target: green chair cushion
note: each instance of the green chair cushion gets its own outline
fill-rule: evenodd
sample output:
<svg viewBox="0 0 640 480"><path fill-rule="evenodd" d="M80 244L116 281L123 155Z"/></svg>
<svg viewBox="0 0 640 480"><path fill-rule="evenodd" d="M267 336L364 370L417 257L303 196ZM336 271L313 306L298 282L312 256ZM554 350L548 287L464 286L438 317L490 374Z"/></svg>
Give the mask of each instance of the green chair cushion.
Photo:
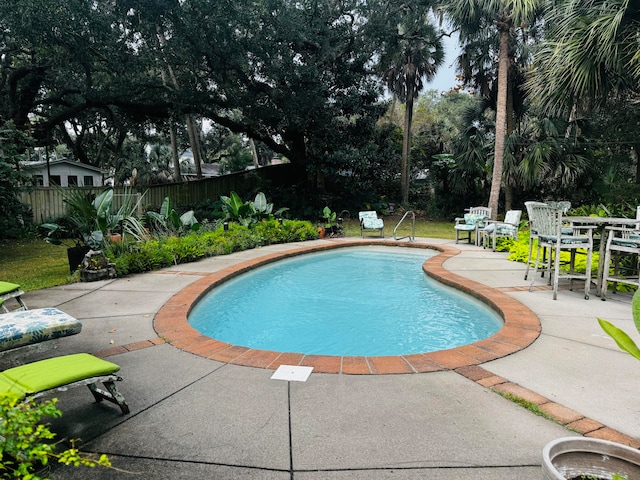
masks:
<svg viewBox="0 0 640 480"><path fill-rule="evenodd" d="M5 380L17 383L28 394L40 392L92 377L107 375L117 372L120 368L118 365L87 354L82 353L52 358L20 366L6 370L2 374Z"/></svg>
<svg viewBox="0 0 640 480"><path fill-rule="evenodd" d="M0 395L5 395L9 394L18 396L20 398L25 397L27 392L14 381L12 381L6 378L0 373Z"/></svg>
<svg viewBox="0 0 640 480"><path fill-rule="evenodd" d="M3 295L11 292L20 288L20 285L8 282L0 281L0 295Z"/></svg>

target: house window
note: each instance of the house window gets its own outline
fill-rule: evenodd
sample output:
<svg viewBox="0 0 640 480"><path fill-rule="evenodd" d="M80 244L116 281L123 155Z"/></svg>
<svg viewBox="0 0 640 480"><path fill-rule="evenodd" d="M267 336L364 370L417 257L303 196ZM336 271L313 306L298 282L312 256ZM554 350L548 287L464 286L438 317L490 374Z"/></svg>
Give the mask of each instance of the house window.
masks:
<svg viewBox="0 0 640 480"><path fill-rule="evenodd" d="M56 186L61 186L61 179L60 175L51 175L49 178L49 182L51 186L55 185Z"/></svg>
<svg viewBox="0 0 640 480"><path fill-rule="evenodd" d="M94 185L93 180L93 176L89 175L85 175L84 178L84 186L92 186Z"/></svg>
<svg viewBox="0 0 640 480"><path fill-rule="evenodd" d="M34 185L37 186L43 186L44 184L44 179L43 175L34 175Z"/></svg>
<svg viewBox="0 0 640 480"><path fill-rule="evenodd" d="M69 175L68 178L68 186L78 186L78 177L75 175Z"/></svg>

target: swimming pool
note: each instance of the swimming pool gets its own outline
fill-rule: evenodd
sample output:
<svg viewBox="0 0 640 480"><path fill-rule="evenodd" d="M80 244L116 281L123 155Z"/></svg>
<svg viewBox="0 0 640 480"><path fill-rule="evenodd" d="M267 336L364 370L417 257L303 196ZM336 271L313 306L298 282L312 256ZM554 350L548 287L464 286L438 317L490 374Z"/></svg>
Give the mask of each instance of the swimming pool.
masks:
<svg viewBox="0 0 640 480"><path fill-rule="evenodd" d="M432 250L378 247L349 247L327 252L308 254L261 267L226 282L208 293L189 313L189 324L203 334L223 342L255 349L325 355L387 356L438 351L472 343L491 336L503 326L503 320L483 303L427 277L421 269L426 258L437 253Z"/></svg>

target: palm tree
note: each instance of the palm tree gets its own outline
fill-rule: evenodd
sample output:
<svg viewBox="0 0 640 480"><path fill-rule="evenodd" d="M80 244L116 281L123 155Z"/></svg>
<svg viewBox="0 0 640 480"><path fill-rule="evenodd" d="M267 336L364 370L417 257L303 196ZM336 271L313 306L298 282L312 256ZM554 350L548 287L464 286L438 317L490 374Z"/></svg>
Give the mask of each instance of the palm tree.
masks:
<svg viewBox="0 0 640 480"><path fill-rule="evenodd" d="M385 70L383 76L389 89L400 101L405 102L405 107L401 172L401 194L403 203L408 203L409 185L409 165L411 141L411 130L414 102L424 85L423 80L431 81L444 60L444 51L442 39L442 35L430 20L429 16L430 10L423 7L413 8L406 5L401 5L400 10L401 14L398 24L398 35L382 55L381 64Z"/></svg>
<svg viewBox="0 0 640 480"><path fill-rule="evenodd" d="M494 157L491 188L488 205L491 209L493 218L497 217L504 161L505 141L511 122L507 115L513 110L509 106L509 85L510 71L514 62L514 51L511 45L516 35L516 29L533 25L540 12L542 0L451 0L444 5L443 9L450 21L459 31L460 40L463 44L487 37L487 31L492 29L498 33L497 61L497 85Z"/></svg>
<svg viewBox="0 0 640 480"><path fill-rule="evenodd" d="M533 99L541 105L548 113L576 118L586 110L601 107L612 97L628 95L638 98L640 83L640 52L637 41L640 30L640 11L636 2L628 0L560 0L547 12L546 21L547 25L546 40L536 51L527 86Z"/></svg>

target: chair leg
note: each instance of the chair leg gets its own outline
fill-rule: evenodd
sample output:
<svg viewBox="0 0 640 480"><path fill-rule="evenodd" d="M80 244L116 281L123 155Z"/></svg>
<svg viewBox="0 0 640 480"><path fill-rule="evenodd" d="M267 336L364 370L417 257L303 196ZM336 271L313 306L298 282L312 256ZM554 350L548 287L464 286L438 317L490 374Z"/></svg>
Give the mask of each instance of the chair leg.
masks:
<svg viewBox="0 0 640 480"><path fill-rule="evenodd" d="M94 383L87 385L94 397L97 403L99 403L103 400L106 400L119 406L124 414L128 414L130 410L123 395L118 391L114 381L109 380L102 382L107 391L101 389Z"/></svg>
<svg viewBox="0 0 640 480"><path fill-rule="evenodd" d="M551 258L553 255L554 259L553 282L553 300L557 299L558 284L559 278L559 269L560 253L557 248L551 249L550 247L549 252L549 266L551 263ZM549 275L550 279L551 281L551 275Z"/></svg>
<svg viewBox="0 0 640 480"><path fill-rule="evenodd" d="M585 299L589 300L590 296L591 278L592 264L593 252L591 247L587 251L587 262L585 276L586 276L585 281Z"/></svg>
<svg viewBox="0 0 640 480"><path fill-rule="evenodd" d="M533 240L530 236L529 245L529 250L526 268L524 278L524 280L527 280L531 262L532 258L533 242Z"/></svg>
<svg viewBox="0 0 640 480"><path fill-rule="evenodd" d="M609 278L609 274L611 266L611 250L607 248L606 250L605 257L603 265L603 270L601 290L600 295L602 301L605 301L608 287Z"/></svg>
<svg viewBox="0 0 640 480"><path fill-rule="evenodd" d="M536 275L538 268L538 264L540 256L540 246L538 243L538 247L536 251L536 256L534 266L534 270L531 282L530 283L529 291L533 291L532 290L535 280ZM525 277L526 279L526 275L525 273Z"/></svg>

